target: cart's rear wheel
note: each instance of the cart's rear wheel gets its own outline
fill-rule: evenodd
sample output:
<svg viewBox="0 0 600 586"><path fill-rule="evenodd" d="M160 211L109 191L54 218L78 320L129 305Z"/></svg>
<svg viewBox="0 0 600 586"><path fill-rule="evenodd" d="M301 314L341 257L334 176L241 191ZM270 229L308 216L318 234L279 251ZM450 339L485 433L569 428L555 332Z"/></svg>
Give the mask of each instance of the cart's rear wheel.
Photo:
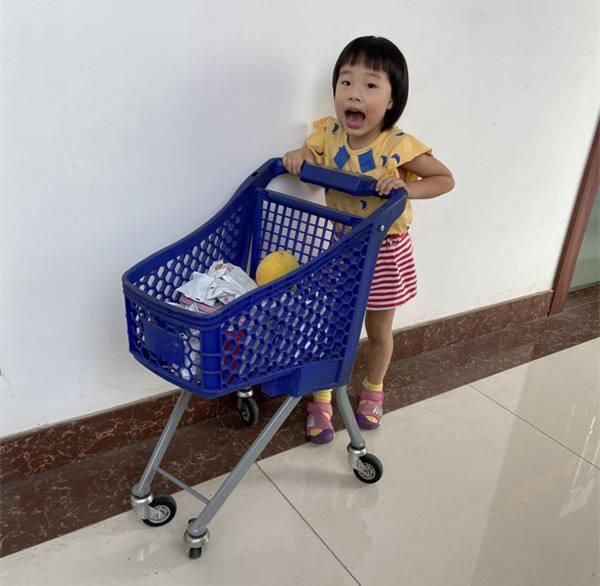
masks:
<svg viewBox="0 0 600 586"><path fill-rule="evenodd" d="M153 499L149 505L150 509L150 518L142 520L147 526L156 527L162 526L170 522L175 516L177 509L176 501L171 495L158 495Z"/></svg>
<svg viewBox="0 0 600 586"><path fill-rule="evenodd" d="M358 479L365 483L370 484L378 482L383 473L383 466L380 460L372 454L367 454L360 457L358 467L353 469L354 473Z"/></svg>
<svg viewBox="0 0 600 586"><path fill-rule="evenodd" d="M258 405L255 399L251 397L246 398L238 398L238 409L242 422L248 427L252 427L256 425L259 419L259 410Z"/></svg>
<svg viewBox="0 0 600 586"><path fill-rule="evenodd" d="M190 548L189 553L189 558L192 559L197 559L201 557L202 553L202 547L198 547L196 548Z"/></svg>

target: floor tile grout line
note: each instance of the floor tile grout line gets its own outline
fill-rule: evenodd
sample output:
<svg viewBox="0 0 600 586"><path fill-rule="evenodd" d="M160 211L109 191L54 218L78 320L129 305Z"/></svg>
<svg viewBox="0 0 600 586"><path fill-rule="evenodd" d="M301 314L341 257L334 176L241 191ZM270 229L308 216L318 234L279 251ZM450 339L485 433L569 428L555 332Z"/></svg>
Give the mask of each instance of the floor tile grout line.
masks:
<svg viewBox="0 0 600 586"><path fill-rule="evenodd" d="M258 461L255 464L282 497L296 513L309 528L317 538L345 570L356 583L358 586L362 586L361 584L348 568L335 553L331 548L302 514L263 468Z"/></svg>
<svg viewBox="0 0 600 586"><path fill-rule="evenodd" d="M552 441L573 454L573 455L589 464L600 471L600 467L564 444L541 429L515 412L478 389L473 384L469 384L468 386L493 403L494 403L503 409L540 433Z"/></svg>

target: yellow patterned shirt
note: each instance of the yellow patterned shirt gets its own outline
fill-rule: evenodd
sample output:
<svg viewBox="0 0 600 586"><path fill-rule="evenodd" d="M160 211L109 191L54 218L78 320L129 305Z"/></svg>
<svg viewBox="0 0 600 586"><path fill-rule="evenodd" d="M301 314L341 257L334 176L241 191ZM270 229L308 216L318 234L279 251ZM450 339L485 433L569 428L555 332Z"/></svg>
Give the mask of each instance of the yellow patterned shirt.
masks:
<svg viewBox="0 0 600 586"><path fill-rule="evenodd" d="M364 174L378 179L387 175L401 177L407 182L421 179L416 174L401 171L402 166L422 154L431 154L431 149L416 138L395 127L381 133L378 138L365 148L353 149L349 146L346 133L338 120L332 117L325 117L313 122L314 131L307 140L307 146L313 155L318 165ZM385 200L375 196L358 197L330 189L325 194L327 205L341 211L365 218L382 205ZM389 230L388 234L399 234L405 232L412 222L412 207L408 200L405 211L395 222Z"/></svg>

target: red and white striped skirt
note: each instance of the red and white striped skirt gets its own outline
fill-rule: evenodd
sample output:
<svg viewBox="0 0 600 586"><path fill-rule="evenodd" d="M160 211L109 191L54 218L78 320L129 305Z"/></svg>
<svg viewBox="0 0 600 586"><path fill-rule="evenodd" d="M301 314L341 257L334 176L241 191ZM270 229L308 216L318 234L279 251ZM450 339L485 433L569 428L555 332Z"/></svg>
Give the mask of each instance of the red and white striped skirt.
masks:
<svg viewBox="0 0 600 586"><path fill-rule="evenodd" d="M367 305L367 310L376 311L386 310L399 307L417 295L417 278L413 254L412 242L408 232L389 235L383 241L376 261L376 265Z"/></svg>

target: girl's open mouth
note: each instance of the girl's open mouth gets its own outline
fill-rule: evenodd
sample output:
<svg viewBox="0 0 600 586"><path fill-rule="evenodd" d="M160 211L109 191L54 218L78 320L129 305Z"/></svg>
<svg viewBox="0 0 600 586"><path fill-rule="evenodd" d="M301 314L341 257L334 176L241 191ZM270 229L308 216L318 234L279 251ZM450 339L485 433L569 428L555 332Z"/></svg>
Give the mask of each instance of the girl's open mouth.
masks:
<svg viewBox="0 0 600 586"><path fill-rule="evenodd" d="M365 119L365 114L359 111L349 109L345 111L345 118L347 127L351 129L359 129L363 126Z"/></svg>

